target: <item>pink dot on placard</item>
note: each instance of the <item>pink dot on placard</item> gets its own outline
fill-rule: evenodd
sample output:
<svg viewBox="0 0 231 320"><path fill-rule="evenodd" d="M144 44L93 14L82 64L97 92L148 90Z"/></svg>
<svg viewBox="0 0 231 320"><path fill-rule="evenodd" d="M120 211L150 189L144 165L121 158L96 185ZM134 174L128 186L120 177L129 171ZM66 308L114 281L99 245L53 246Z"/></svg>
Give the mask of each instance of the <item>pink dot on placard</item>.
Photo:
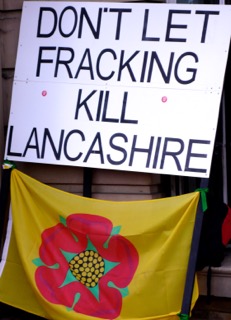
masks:
<svg viewBox="0 0 231 320"><path fill-rule="evenodd" d="M163 103L167 102L167 97L165 96L163 96L161 100L162 100Z"/></svg>
<svg viewBox="0 0 231 320"><path fill-rule="evenodd" d="M42 96L46 97L45 96L47 95L47 91L45 90L42 91Z"/></svg>

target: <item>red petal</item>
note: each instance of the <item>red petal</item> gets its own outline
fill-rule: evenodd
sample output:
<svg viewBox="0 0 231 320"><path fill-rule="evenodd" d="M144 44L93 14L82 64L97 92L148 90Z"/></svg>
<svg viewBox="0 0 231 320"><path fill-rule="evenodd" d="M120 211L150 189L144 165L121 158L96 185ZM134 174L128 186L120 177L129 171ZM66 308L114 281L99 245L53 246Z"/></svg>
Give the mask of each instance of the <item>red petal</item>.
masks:
<svg viewBox="0 0 231 320"><path fill-rule="evenodd" d="M40 247L39 253L41 259L45 264L52 265L56 263L62 263L66 261L60 249L72 253L78 253L86 249L87 243L87 238L82 236L77 241L74 237L70 229L69 229L60 223L54 227L50 228L46 230L42 233L42 243Z"/></svg>

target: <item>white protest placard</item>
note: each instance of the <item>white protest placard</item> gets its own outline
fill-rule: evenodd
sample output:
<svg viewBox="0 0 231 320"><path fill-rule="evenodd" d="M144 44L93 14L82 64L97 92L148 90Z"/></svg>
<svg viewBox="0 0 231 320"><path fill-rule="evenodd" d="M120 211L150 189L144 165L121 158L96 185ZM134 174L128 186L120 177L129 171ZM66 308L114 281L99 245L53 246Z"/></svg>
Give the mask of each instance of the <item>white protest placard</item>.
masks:
<svg viewBox="0 0 231 320"><path fill-rule="evenodd" d="M123 3L50 2L24 2L19 41L5 154L6 159L17 161L66 165L200 177L209 177L219 110L230 39L231 6L211 5L194 5Z"/></svg>

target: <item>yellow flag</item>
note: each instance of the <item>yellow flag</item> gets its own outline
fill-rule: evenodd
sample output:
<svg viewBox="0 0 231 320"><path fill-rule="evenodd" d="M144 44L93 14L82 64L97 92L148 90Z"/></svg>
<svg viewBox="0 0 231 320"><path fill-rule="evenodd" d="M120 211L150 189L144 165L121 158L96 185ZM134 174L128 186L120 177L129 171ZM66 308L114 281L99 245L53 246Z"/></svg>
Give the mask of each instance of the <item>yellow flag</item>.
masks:
<svg viewBox="0 0 231 320"><path fill-rule="evenodd" d="M8 228L8 235L0 268L0 301L48 319L59 320L116 319L142 320L151 319L173 320L179 319L177 315L181 311L181 307L196 211L199 198L199 191L180 196L148 201L114 202L86 198L67 193L48 186L14 169L11 176L12 229L10 220ZM192 301L192 307L198 296L198 289L195 283Z"/></svg>

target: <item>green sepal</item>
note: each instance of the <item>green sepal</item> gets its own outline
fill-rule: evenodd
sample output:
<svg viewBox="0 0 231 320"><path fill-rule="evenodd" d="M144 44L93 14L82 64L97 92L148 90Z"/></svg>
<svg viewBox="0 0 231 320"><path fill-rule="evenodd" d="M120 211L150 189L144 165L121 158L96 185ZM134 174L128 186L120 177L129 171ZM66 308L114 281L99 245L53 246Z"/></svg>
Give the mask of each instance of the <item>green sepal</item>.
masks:
<svg viewBox="0 0 231 320"><path fill-rule="evenodd" d="M60 216L59 217L60 223L63 224L66 228L67 226L66 219L64 217Z"/></svg>
<svg viewBox="0 0 231 320"><path fill-rule="evenodd" d="M79 280L75 280L77 279L75 278L70 270L69 269L66 275L66 277L64 281L59 287L60 288L61 288L68 284Z"/></svg>
<svg viewBox="0 0 231 320"><path fill-rule="evenodd" d="M64 217L60 216L59 217L60 223L66 227L68 228L67 225L66 219ZM78 241L78 239L76 235L72 232L71 233L71 234L75 240L77 243Z"/></svg>
<svg viewBox="0 0 231 320"><path fill-rule="evenodd" d="M121 263L119 262L114 262L104 259L105 265L105 274L107 274L107 273Z"/></svg>
<svg viewBox="0 0 231 320"><path fill-rule="evenodd" d="M37 266L37 267L44 266L45 266L51 269L57 269L59 268L59 264L57 263L53 264L55 265L50 266L46 264L39 258L36 258L32 260L33 264Z"/></svg>
<svg viewBox="0 0 231 320"><path fill-rule="evenodd" d="M88 287L88 288L90 291L94 296L97 300L98 302L99 300L99 285L97 284L96 286L92 288L93 287Z"/></svg>
<svg viewBox="0 0 231 320"><path fill-rule="evenodd" d="M75 306L78 302L80 298L81 294L80 296L80 293L76 293L72 307L68 308L70 307L65 308L68 310L66 311L73 311Z"/></svg>
<svg viewBox="0 0 231 320"><path fill-rule="evenodd" d="M61 252L65 258L68 263L78 254L74 253L68 252L61 249L60 250Z"/></svg>
<svg viewBox="0 0 231 320"><path fill-rule="evenodd" d="M127 296L128 296L129 292L128 288L127 287L123 288L120 288L115 285L111 280L109 283L108 281L108 287L111 287L116 289L119 290L123 298Z"/></svg>
<svg viewBox="0 0 231 320"><path fill-rule="evenodd" d="M121 229L121 226L115 226L117 227L113 227L110 235L106 242L105 242L103 246L106 250L108 247L108 245L110 240L112 236L117 235L118 235Z"/></svg>

